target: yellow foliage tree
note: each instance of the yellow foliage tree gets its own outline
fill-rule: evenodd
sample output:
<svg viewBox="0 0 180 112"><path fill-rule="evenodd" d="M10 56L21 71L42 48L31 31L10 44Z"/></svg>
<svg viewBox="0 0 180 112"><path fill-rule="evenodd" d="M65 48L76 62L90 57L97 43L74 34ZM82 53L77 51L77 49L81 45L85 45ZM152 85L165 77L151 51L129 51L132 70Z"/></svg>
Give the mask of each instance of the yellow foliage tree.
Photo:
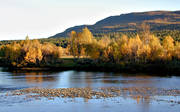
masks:
<svg viewBox="0 0 180 112"><path fill-rule="evenodd" d="M151 56L150 58L151 53L151 49L149 45L147 44L143 44L141 48L139 49L138 49L137 53L138 57L141 62L145 62L146 63L149 59L150 61Z"/></svg>
<svg viewBox="0 0 180 112"><path fill-rule="evenodd" d="M13 65L14 66L20 67L25 66L29 64L38 65L42 63L43 59L49 59L48 63L49 62L54 62L58 59L59 59L62 53L62 48L60 47L55 46L57 45L47 43L43 44L42 44L37 40L29 40L27 36L26 39L27 40L21 41L18 43L14 42L11 44L5 45L1 47L0 48L0 56L6 59L6 62ZM49 56L52 58L50 60L48 57ZM46 61L43 62L47 63L48 62Z"/></svg>
<svg viewBox="0 0 180 112"><path fill-rule="evenodd" d="M93 35L87 27L85 27L82 31L82 32L78 34L80 34L79 36L80 40L79 38L81 44L87 44L92 43L93 39L94 39Z"/></svg>
<svg viewBox="0 0 180 112"><path fill-rule="evenodd" d="M166 36L162 43L164 50L164 54L165 52L164 58L168 60L171 60L173 55L174 49L174 41L172 37L171 36L167 36L167 38Z"/></svg>
<svg viewBox="0 0 180 112"><path fill-rule="evenodd" d="M176 42L174 49L174 54L173 55L178 59L180 59L180 42Z"/></svg>
<svg viewBox="0 0 180 112"><path fill-rule="evenodd" d="M138 61L138 51L142 46L142 42L138 34L136 37L137 38L130 38L128 43L128 47L130 51L129 50L130 55L129 53L130 56L130 59L135 59L135 61Z"/></svg>
<svg viewBox="0 0 180 112"><path fill-rule="evenodd" d="M94 43L94 38L92 34L87 27L83 29L82 31L83 32L77 33L74 31L71 32L70 39L70 48L69 46L70 50L69 48L71 54L76 58L79 58L81 56L85 56L86 54L86 47L88 47L87 45L92 43L93 41Z"/></svg>
<svg viewBox="0 0 180 112"><path fill-rule="evenodd" d="M35 63L39 64L41 61L43 57L42 54L41 47L42 47L38 40L31 40L33 41L28 42L30 43L24 44L23 49L25 52L25 57L24 58L27 63L32 63L37 64Z"/></svg>
<svg viewBox="0 0 180 112"><path fill-rule="evenodd" d="M45 63L49 63L53 62L57 59L61 57L62 51L63 51L61 47L57 47L57 46L51 43L44 43L42 46L42 51L43 59L42 59Z"/></svg>
<svg viewBox="0 0 180 112"><path fill-rule="evenodd" d="M22 60L18 57L21 55L20 49L21 51L21 46L15 42L11 43L13 44L7 45L5 51L6 49L5 53L5 57L11 62L11 65L12 63L15 67L19 61L20 61Z"/></svg>
<svg viewBox="0 0 180 112"><path fill-rule="evenodd" d="M74 56L76 58L80 56L79 51L80 51L79 48L80 50L79 45L80 47L78 35L75 31L72 31L70 35L70 37L69 44L70 42L69 50L70 54Z"/></svg>
<svg viewBox="0 0 180 112"><path fill-rule="evenodd" d="M149 46L151 49L151 53L150 54L151 60L154 60L152 61L157 60L162 59L162 58L164 55L163 51L163 47L162 47L159 39L153 35L151 35L150 38Z"/></svg>

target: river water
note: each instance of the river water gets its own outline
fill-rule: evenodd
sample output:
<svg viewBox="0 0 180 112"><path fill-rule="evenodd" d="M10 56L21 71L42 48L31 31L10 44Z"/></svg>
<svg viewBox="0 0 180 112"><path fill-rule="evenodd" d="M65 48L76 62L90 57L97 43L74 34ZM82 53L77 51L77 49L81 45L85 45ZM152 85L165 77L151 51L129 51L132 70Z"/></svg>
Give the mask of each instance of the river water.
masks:
<svg viewBox="0 0 180 112"><path fill-rule="evenodd" d="M140 88L150 88L170 90L180 90L180 77L174 76L170 76L162 77L155 74L151 75L143 74L137 74L115 73L93 72L78 71L74 71L46 72L39 71L39 72L12 71L10 72L4 69L5 68L0 68L0 112L180 112L180 95L173 96L175 95L164 95L146 96L146 98L142 97L133 97L129 95L124 95L117 97L112 98L92 99L88 100L83 98L59 98L49 99L45 98L37 99L26 99L22 96L7 96L7 93L11 91L27 88L39 87L40 88L83 88L88 87L92 88L109 87L114 87L129 88L133 87Z"/></svg>

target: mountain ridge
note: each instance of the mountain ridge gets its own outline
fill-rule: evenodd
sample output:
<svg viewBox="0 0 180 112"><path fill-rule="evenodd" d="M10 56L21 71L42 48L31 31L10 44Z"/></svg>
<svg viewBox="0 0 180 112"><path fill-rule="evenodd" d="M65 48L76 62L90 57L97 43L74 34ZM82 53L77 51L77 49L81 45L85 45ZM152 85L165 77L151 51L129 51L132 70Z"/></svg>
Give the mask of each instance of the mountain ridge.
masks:
<svg viewBox="0 0 180 112"><path fill-rule="evenodd" d="M56 35L49 37L52 38L57 38L64 37L68 37L70 32L73 31L80 32L84 27L88 27L93 34L103 33L120 32L136 32L138 28L141 24L145 22L151 26L151 30L180 30L180 10L176 10L178 11L157 11L139 12L135 12L124 14L123 14L112 16L107 17L99 21L92 25L82 25L71 27L65 30L64 32L58 33Z"/></svg>

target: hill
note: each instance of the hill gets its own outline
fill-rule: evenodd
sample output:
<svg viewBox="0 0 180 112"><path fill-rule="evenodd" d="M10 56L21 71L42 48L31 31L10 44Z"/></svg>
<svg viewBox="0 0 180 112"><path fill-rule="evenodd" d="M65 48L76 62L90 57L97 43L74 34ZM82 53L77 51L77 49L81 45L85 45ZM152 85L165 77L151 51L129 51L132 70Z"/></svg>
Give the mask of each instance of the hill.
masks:
<svg viewBox="0 0 180 112"><path fill-rule="evenodd" d="M70 32L74 30L74 31L79 32L83 29L81 28L87 27L90 29L93 34L103 33L122 32L136 32L139 27L142 23L146 23L150 25L151 26L151 30L180 30L180 11L152 11L148 12L137 12L125 14L123 14L116 16L111 16L99 21L93 25L84 25L72 27L67 29L63 32L57 34L49 38L53 38L66 37L68 36Z"/></svg>

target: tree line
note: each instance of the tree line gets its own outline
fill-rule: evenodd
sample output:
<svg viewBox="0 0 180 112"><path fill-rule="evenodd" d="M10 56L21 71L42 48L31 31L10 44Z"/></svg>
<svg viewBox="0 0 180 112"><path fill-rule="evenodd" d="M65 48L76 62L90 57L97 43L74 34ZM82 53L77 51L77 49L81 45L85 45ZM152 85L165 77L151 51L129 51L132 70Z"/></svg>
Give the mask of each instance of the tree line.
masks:
<svg viewBox="0 0 180 112"><path fill-rule="evenodd" d="M173 61L180 61L180 42L175 40L170 36L165 36L162 40L149 31L145 30L130 37L124 34L114 34L112 39L111 36L113 35L105 35L101 38L95 38L88 28L84 28L82 31L78 33L74 31L72 31L69 38L64 40L65 44L60 43L65 47L63 47L54 43L49 42L46 40L41 41L37 40L29 40L28 36L25 40L21 41L3 45L0 46L0 55L1 59L7 60L5 62L10 64L14 66L20 67L34 65L38 66L43 64L48 65L56 63L61 62L62 58L60 57L69 55L74 57L74 59L78 59L82 58L89 59L93 60L94 63L98 62L107 63L113 63L117 64L124 63L143 63L143 64L147 63Z"/></svg>
<svg viewBox="0 0 180 112"><path fill-rule="evenodd" d="M145 31L135 35L134 37L130 37L130 38L126 35L116 36L115 34L115 38L110 38L109 36L105 36L102 38L98 40L94 38L92 33L86 28L81 31L83 32L77 33L73 31L71 32L69 48L70 53L76 58L78 58L82 56L96 60L99 60L105 62L109 62L118 63L123 62L144 63L158 61L166 61L179 60L180 58L180 42L178 41L174 41L174 40L171 36L167 36L162 39L164 40L161 40L150 32L145 30Z"/></svg>
<svg viewBox="0 0 180 112"><path fill-rule="evenodd" d="M26 37L26 40L22 41L18 42L20 43L14 42L10 44L0 46L0 57L4 59L5 61L5 63L10 64L17 67L30 66L30 65L35 66L33 65L47 64L51 64L57 62L60 57L62 52L61 47L57 47L57 46L51 43L46 43L46 42L42 44L37 40L29 40L29 37Z"/></svg>

